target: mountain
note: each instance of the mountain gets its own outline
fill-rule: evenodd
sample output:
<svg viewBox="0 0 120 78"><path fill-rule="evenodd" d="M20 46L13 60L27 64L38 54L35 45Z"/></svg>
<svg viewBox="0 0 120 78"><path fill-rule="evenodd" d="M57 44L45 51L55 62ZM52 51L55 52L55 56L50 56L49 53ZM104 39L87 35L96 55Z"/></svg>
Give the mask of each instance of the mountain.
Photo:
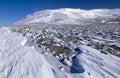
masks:
<svg viewBox="0 0 120 78"><path fill-rule="evenodd" d="M46 10L36 12L32 14L27 15L26 18L23 19L15 23L16 24L21 24L36 23L55 23L53 24L57 23L58 25L58 23L62 24L60 23L65 24L76 24L89 23L96 22L101 23L101 22L103 23L108 21L109 22L113 20L115 20L112 22L119 22L120 20L120 9L100 9L88 10L76 9L68 8L64 8L62 9Z"/></svg>
<svg viewBox="0 0 120 78"><path fill-rule="evenodd" d="M119 25L120 17L120 9L103 9L87 10L75 9L63 8L65 9L47 10L46 10L34 13L29 15L24 19L17 22L11 26L6 27L2 26L0 28L0 78L119 78L120 76L120 23Z"/></svg>

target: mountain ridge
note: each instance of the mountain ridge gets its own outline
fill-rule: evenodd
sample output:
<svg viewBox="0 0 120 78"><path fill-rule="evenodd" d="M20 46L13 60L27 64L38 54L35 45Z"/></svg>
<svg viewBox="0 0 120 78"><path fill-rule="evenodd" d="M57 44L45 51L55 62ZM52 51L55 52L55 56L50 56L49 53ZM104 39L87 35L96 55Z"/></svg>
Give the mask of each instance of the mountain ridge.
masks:
<svg viewBox="0 0 120 78"><path fill-rule="evenodd" d="M120 9L101 9L85 10L81 9L65 8L60 8L62 9L45 10L40 11L36 12L33 13L26 16L27 17L23 19L19 21L18 21L15 23L13 24L22 24L37 23L52 23L55 24L53 23L71 24L69 23L73 24L77 24L89 22L97 22L95 21L99 22L108 21L112 19L115 19L120 18Z"/></svg>

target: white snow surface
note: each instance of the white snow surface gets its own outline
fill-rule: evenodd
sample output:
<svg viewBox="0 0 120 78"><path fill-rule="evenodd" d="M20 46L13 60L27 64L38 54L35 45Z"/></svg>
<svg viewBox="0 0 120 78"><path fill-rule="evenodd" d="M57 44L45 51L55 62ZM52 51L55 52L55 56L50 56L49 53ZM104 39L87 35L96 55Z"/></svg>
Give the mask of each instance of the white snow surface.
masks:
<svg viewBox="0 0 120 78"><path fill-rule="evenodd" d="M51 67L45 59L40 53L36 51L34 47L31 47L23 45L23 42L27 41L26 40L26 38L22 36L23 35L17 33L13 33L7 28L3 28L1 29L0 30L0 44L1 42L0 47L0 78L57 78L54 76L55 72L57 75L57 72L53 71L52 67ZM61 74L60 77L58 75L58 78L63 77L62 76ZM63 76L64 78L64 73Z"/></svg>
<svg viewBox="0 0 120 78"><path fill-rule="evenodd" d="M100 21L101 22L110 20L120 16L120 9L102 9L86 10L78 9L66 8L61 8L63 9L46 10L40 11L27 15L26 18L19 21L14 24L22 24L37 23L55 23L53 24L57 23L58 25L58 23L67 24L80 24L84 22L96 22L96 20Z"/></svg>
<svg viewBox="0 0 120 78"><path fill-rule="evenodd" d="M120 76L120 58L117 57L110 54L106 55L105 54L101 54L98 50L92 48L84 45L80 45L79 48L80 48L80 52L71 60L73 60L72 65L77 71L82 73L75 73L69 72L71 73L67 73L60 71L59 71L52 65L51 65L44 55L37 51L34 46L28 46L25 44L27 40L27 38L18 33L14 32L10 32L12 31L10 29L6 27L2 27L1 29L0 27L0 78L119 78ZM52 59L50 59L48 60L52 61ZM53 62L55 62L54 60Z"/></svg>

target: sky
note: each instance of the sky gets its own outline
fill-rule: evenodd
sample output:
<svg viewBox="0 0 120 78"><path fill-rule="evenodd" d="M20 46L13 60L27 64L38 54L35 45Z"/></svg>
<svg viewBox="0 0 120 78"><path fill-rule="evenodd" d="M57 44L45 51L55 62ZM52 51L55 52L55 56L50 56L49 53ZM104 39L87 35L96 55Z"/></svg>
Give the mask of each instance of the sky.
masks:
<svg viewBox="0 0 120 78"><path fill-rule="evenodd" d="M0 25L9 25L15 23L15 22L24 18L25 18L25 16L34 12L43 10L48 9L52 9L67 8L73 8L88 9L96 9L107 8L109 9L120 8L120 0L0 0Z"/></svg>

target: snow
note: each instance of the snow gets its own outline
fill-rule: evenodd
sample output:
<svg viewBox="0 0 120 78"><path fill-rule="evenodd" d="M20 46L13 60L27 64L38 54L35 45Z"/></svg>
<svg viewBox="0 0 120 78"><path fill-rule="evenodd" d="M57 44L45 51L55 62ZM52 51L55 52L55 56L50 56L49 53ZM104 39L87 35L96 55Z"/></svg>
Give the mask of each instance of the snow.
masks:
<svg viewBox="0 0 120 78"><path fill-rule="evenodd" d="M27 41L28 40L25 40L21 42L21 45L24 46Z"/></svg>
<svg viewBox="0 0 120 78"><path fill-rule="evenodd" d="M57 75L57 73L55 70L53 73L53 69L52 68L45 59L44 56L37 51L36 50L34 47L30 47L23 44L25 43L27 39L23 36L20 34L11 32L8 28L1 28L0 31L0 44L1 42L0 47L0 78L57 78L54 75L55 72ZM57 77L60 78L60 76ZM64 74L63 77L65 76ZM22 46L21 44L22 42Z"/></svg>
<svg viewBox="0 0 120 78"><path fill-rule="evenodd" d="M80 46L80 48L86 53L84 53L80 55L78 55L78 59L81 60L82 60L82 65L85 70L84 75L85 73L84 77L85 76L84 78L119 78L120 74L119 76L120 68L120 63L119 65L120 60L119 58L112 55L108 55L102 54L96 50L90 47L86 46ZM87 74L89 71L90 76L87 76Z"/></svg>
<svg viewBox="0 0 120 78"><path fill-rule="evenodd" d="M0 78L119 78L120 76L119 71L120 73L120 61L119 57L114 56L110 54L106 55L105 54L101 54L98 50L92 48L85 45L79 45L76 50L78 52L76 55L72 56L72 62L65 59L65 63L70 67L70 71L56 59L56 57L53 57L52 54L48 53L47 55L42 54L43 50L44 49L40 48L39 51L36 46L31 43L31 47L27 45L28 39L29 38L27 38L21 34L16 32L12 32L9 27L1 27L0 30L0 71ZM59 39L55 38L51 38L56 42L59 42ZM66 71L65 73L66 69L68 70L67 73Z"/></svg>
<svg viewBox="0 0 120 78"><path fill-rule="evenodd" d="M26 18L19 21L14 24L23 24L38 23L51 23L56 24L54 23L58 24L58 23L62 24L60 23L65 24L79 24L89 22L87 23L92 22L105 23L105 21L108 21L112 19L116 19L118 15L119 17L120 15L119 16L120 12L120 9L100 9L86 10L78 9L66 8L61 8L63 9L46 10L36 12L32 14L27 15ZM97 21L98 20L100 21Z"/></svg>

